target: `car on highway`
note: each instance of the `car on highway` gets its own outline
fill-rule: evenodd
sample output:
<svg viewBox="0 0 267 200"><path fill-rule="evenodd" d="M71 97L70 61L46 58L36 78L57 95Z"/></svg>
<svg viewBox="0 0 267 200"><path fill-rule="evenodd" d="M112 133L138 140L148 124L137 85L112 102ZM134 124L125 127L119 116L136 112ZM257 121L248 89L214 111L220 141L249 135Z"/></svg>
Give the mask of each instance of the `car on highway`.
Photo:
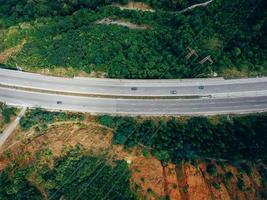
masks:
<svg viewBox="0 0 267 200"><path fill-rule="evenodd" d="M131 90L134 91L138 90L138 88L136 87L131 87Z"/></svg>
<svg viewBox="0 0 267 200"><path fill-rule="evenodd" d="M198 89L204 89L204 86L199 86Z"/></svg>
<svg viewBox="0 0 267 200"><path fill-rule="evenodd" d="M60 101L55 102L59 105L64 104L62 103L64 102Z"/></svg>
<svg viewBox="0 0 267 200"><path fill-rule="evenodd" d="M172 90L171 89L170 94L177 94L177 91L176 90Z"/></svg>

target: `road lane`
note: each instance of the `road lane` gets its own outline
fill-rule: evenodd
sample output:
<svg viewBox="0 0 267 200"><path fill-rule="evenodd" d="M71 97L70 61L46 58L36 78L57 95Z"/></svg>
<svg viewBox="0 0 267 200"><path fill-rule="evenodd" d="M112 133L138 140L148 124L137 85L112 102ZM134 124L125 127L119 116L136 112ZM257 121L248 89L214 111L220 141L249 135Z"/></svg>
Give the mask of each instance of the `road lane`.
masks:
<svg viewBox="0 0 267 200"><path fill-rule="evenodd" d="M256 112L267 111L267 96L245 97L230 98L196 99L128 99L116 99L106 98L86 97L52 94L33 92L13 89L3 88L0 87L0 101L3 101L11 105L33 107L40 107L55 110L64 110L86 112L100 114L115 114L138 115L188 115L215 114L238 113ZM62 101L62 104L57 104L57 101Z"/></svg>
<svg viewBox="0 0 267 200"><path fill-rule="evenodd" d="M160 80L135 80L113 79L80 78L77 77L73 78L65 78L55 77L17 71L8 70L4 69L0 69L0 84L12 86L47 90L83 94L85 94L119 96L183 96L191 96L195 95L202 96L210 95L223 97L221 95L229 96L233 95L237 92L243 92L241 93L260 91L260 92L265 91L267 94L267 77L259 78L253 78L229 80L224 80L220 78L216 79L194 79ZM137 90L132 90L133 86L137 88ZM200 89L199 86L204 86L204 89ZM171 94L171 91L176 91L175 94Z"/></svg>

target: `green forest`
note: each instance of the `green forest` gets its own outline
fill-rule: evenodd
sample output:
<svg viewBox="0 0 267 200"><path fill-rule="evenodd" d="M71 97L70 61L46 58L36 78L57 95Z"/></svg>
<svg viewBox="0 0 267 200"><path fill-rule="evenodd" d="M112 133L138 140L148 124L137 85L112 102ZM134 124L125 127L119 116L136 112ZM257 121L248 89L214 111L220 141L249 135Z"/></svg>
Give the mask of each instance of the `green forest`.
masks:
<svg viewBox="0 0 267 200"><path fill-rule="evenodd" d="M8 67L21 66L24 70L35 71L42 69L73 68L77 71L104 73L107 77L116 78L175 78L212 77L215 71L219 76L230 78L244 76L259 76L267 74L267 42L266 38L267 32L267 1L255 0L244 1L240 0L215 0L205 8L197 8L182 14L178 11L196 3L204 2L199 0L190 1L186 0L142 0L156 10L155 12L145 12L130 10L121 10L117 7L109 6L114 2L127 4L127 0L114 1L110 0L60 0L52 1L0 0L0 52L26 41L20 52L3 63ZM96 24L96 21L107 17L114 20L123 20L138 24L146 25L148 28L144 30L128 28L124 26ZM187 57L190 52L188 47L196 51L198 56ZM201 63L209 55L213 62L208 62Z"/></svg>
<svg viewBox="0 0 267 200"><path fill-rule="evenodd" d="M221 159L226 160L233 163L242 160L249 161L266 160L267 145L267 137L266 133L267 127L267 114L260 115L238 116L231 117L221 116L217 123L213 122L210 118L204 117L195 117L191 118L185 122L181 122L175 118L171 118L167 120L159 119L160 120L151 119L139 120L134 118L124 117L126 118L105 116L100 117L100 123L115 129L113 140L114 144L122 144L127 148L139 145L146 147L145 149L150 151L163 162L167 162L171 161L178 164L183 160L190 160L211 158L220 160Z"/></svg>
<svg viewBox="0 0 267 200"><path fill-rule="evenodd" d="M48 165L44 164L40 158L41 154L45 154L48 159L49 151L39 153L39 159L37 158L35 164L30 164L21 168L19 163L10 166L1 172L0 181L0 200L20 200L24 199L39 200L44 199L38 188L42 187L47 191L49 199L57 200L63 198L67 200L79 199L109 199L118 200L116 199L127 200L136 199L130 188L129 182L130 174L128 167L125 161L116 161L115 166L108 164L106 158L92 157L83 155L82 150L78 145L75 149L70 150L66 156L56 161L55 167L51 170ZM34 177L34 186L33 181L29 181Z"/></svg>

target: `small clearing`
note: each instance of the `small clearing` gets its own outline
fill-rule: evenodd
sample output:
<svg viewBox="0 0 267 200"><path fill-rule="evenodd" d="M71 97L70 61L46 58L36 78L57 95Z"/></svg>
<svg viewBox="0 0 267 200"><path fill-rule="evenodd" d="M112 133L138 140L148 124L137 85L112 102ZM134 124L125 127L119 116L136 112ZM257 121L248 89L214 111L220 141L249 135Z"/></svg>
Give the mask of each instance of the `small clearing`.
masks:
<svg viewBox="0 0 267 200"><path fill-rule="evenodd" d="M134 10L148 12L155 12L155 10L154 10L148 5L142 2L137 2L129 1L128 4L123 5L121 4L115 3L111 4L115 7L117 7L121 9L122 10Z"/></svg>
<svg viewBox="0 0 267 200"><path fill-rule="evenodd" d="M128 27L130 29L135 29L144 30L148 28L148 26L146 25L140 25L129 22L122 20L113 20L108 18L104 18L104 19L96 21L96 24L114 25L122 26L124 27Z"/></svg>
<svg viewBox="0 0 267 200"><path fill-rule="evenodd" d="M23 40L19 45L9 48L2 52L0 52L0 64L2 64L6 62L9 58L15 55L20 52L24 45L25 45L26 41L27 40Z"/></svg>

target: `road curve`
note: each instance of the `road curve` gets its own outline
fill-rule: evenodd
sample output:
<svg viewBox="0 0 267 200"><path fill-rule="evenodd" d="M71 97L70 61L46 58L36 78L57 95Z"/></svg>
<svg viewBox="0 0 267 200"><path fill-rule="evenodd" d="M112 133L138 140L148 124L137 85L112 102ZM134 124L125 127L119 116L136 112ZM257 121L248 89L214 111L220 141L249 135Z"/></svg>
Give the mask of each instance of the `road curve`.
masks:
<svg viewBox="0 0 267 200"><path fill-rule="evenodd" d="M33 107L39 107L56 110L65 110L105 114L145 115L197 115L256 112L267 111L267 77L226 80L220 78L212 79L146 80L101 79L91 78L63 78L3 69L0 69L0 100L11 105ZM164 98L155 98L153 97L166 97ZM185 96L187 98L177 98ZM170 92L175 90L175 93Z"/></svg>
<svg viewBox="0 0 267 200"><path fill-rule="evenodd" d="M266 93L267 95L267 77L257 78L236 79L232 80L225 80L221 78L209 79L183 79L161 80L136 80L114 79L83 78L79 77L69 78L64 78L48 76L37 74L11 70L4 69L0 69L0 85L21 87L42 90L47 90L57 92L62 92L80 94L115 96L122 97L126 96L131 97L152 97L189 96L204 96L211 95L216 98L216 97L223 98L236 97L238 95L246 96L247 94Z"/></svg>
<svg viewBox="0 0 267 200"><path fill-rule="evenodd" d="M196 99L123 99L87 97L52 94L34 92L0 87L0 100L10 105L33 107L40 107L55 110L63 110L94 113L97 114L110 114L133 115L147 115L151 116L156 115L210 115L221 114L240 113L263 112L267 111L267 96L244 97L228 98ZM57 104L57 101L62 101L62 104Z"/></svg>

